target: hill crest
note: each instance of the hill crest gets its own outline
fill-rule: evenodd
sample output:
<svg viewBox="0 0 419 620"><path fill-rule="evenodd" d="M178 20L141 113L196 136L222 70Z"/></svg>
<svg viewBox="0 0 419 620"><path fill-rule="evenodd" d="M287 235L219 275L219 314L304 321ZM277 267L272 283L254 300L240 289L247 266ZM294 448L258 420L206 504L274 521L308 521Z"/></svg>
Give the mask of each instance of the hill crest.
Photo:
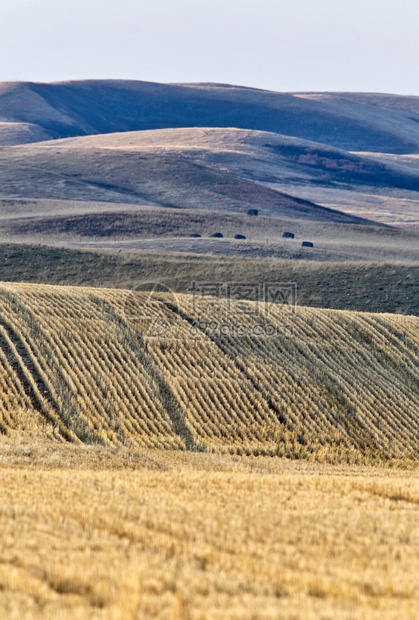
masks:
<svg viewBox="0 0 419 620"><path fill-rule="evenodd" d="M269 131L316 141L347 150L365 150L402 153L417 152L419 145L419 99L370 94L332 93L313 94L307 93L278 93L238 86L187 84L165 84L119 80L87 80L70 82L40 83L0 83L0 120L11 122L26 122L36 124L53 138L87 134L191 126L234 127Z"/></svg>

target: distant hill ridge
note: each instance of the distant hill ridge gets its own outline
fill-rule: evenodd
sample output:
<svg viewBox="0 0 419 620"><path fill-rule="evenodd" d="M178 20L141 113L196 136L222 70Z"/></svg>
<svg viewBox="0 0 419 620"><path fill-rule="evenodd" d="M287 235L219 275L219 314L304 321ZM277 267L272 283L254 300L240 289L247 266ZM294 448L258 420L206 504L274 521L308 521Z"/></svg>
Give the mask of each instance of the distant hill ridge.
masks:
<svg viewBox="0 0 419 620"><path fill-rule="evenodd" d="M88 80L53 83L9 82L0 83L0 145L20 144L44 140L102 133L184 127L233 127L266 131L319 142L346 150L401 153L413 153L419 150L419 97L407 97L391 95L349 93L279 93L238 86L211 84L162 84L147 82L116 80Z"/></svg>

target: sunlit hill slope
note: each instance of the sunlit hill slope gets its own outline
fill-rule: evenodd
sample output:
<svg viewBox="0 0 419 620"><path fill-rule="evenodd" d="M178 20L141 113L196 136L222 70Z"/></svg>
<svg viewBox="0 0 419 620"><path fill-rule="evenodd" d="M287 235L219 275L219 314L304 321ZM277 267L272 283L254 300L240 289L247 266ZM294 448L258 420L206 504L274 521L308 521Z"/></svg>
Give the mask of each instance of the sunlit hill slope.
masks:
<svg viewBox="0 0 419 620"><path fill-rule="evenodd" d="M179 127L233 127L273 132L319 142L352 151L370 150L377 152L408 153L417 152L419 141L419 97L361 93L279 93L251 88L221 84L168 84L123 80L87 80L57 83L0 82L0 119L4 124L0 129L0 144L15 144L30 142L81 135Z"/></svg>
<svg viewBox="0 0 419 620"><path fill-rule="evenodd" d="M261 454L351 462L384 460L402 456L414 459L418 448L419 426L418 318L305 308L275 305L259 306L251 302L238 302L234 309L219 300L181 295L130 293L126 291L16 284L2 284L0 290L0 427L2 434L30 433L57 441L93 443L136 450L143 447L257 455Z"/></svg>

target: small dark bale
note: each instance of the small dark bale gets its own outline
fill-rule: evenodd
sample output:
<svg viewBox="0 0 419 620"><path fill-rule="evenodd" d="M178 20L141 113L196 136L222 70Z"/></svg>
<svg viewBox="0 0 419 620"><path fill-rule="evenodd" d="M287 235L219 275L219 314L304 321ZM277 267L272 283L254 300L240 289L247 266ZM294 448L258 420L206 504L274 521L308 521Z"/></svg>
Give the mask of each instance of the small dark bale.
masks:
<svg viewBox="0 0 419 620"><path fill-rule="evenodd" d="M308 247L313 248L314 246L315 245L311 242L305 241L302 242L302 247Z"/></svg>
<svg viewBox="0 0 419 620"><path fill-rule="evenodd" d="M246 237L244 235L240 234L235 234L234 237L234 239L246 239Z"/></svg>
<svg viewBox="0 0 419 620"><path fill-rule="evenodd" d="M284 238L293 238L295 237L294 233L288 232L284 232L282 236Z"/></svg>
<svg viewBox="0 0 419 620"><path fill-rule="evenodd" d="M189 237L194 238L201 238L201 235L199 234L194 233L189 235L191 236Z"/></svg>
<svg viewBox="0 0 419 620"><path fill-rule="evenodd" d="M253 216L257 216L258 214L258 210L256 209L249 209L247 212L247 214Z"/></svg>
<svg viewBox="0 0 419 620"><path fill-rule="evenodd" d="M211 234L211 237L216 238L223 238L223 234L218 232Z"/></svg>

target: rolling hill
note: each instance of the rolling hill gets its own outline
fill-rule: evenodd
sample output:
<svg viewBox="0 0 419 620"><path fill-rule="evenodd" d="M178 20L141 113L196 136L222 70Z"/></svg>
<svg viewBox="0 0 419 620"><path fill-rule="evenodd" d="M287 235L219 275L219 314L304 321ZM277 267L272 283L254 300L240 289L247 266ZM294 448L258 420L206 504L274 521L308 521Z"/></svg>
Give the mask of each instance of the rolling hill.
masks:
<svg viewBox="0 0 419 620"><path fill-rule="evenodd" d="M265 212L280 217L294 217L322 221L338 221L352 223L363 223L362 219L321 207L310 202L289 196L224 171L220 171L190 161L181 154L162 153L161 149L101 148L93 142L91 147L77 146L77 141L68 145L60 141L3 149L0 154L0 169L1 195L5 197L94 201L99 200L111 203L125 203L144 204L174 208L195 208L244 212L251 207L264 208Z"/></svg>
<svg viewBox="0 0 419 620"><path fill-rule="evenodd" d="M363 185L381 187L391 187L415 191L419 190L419 164L416 155L403 156L388 154L362 153L358 154L311 141L299 139L276 133L232 128L209 128L204 126L185 129L172 129L116 133L54 141L41 145L46 147L70 149L119 149L119 153L141 151L144 155L154 153L180 155L199 164L234 173L239 176L260 182L270 183L292 181L304 184L333 185Z"/></svg>
<svg viewBox="0 0 419 620"><path fill-rule="evenodd" d="M116 241L120 250L236 254L235 244L193 243L180 240L191 235L209 236L215 232L248 237L238 252L251 256L279 256L282 232L293 227L327 253L328 260L382 260L412 260L413 247L418 245L419 149L419 105L416 98L339 93L275 93L247 88L212 84L168 85L139 82L96 80L53 84L0 83L0 233L2 240L78 244L82 247L96 239L94 247L112 249ZM379 239L380 232L373 227L403 228L410 236L393 234L393 247L386 256L387 238L383 230L383 248L375 253L378 243L364 249L365 234L352 226L370 226L371 239ZM273 220L256 225L242 216L250 209L257 209L260 215ZM339 245L350 229L354 237L354 250L340 252ZM275 243L271 250L249 244L250 239L259 242L263 237ZM343 224L331 234L329 225ZM196 211L190 217L179 210ZM318 222L318 226L305 226L304 222ZM292 259L296 252L281 256ZM221 231L223 221L231 223Z"/></svg>
<svg viewBox="0 0 419 620"><path fill-rule="evenodd" d="M412 155L403 164L392 156L357 155L319 144L271 133L232 129L193 128L121 133L53 141L0 149L0 219L6 220L2 226L4 239L26 238L36 242L42 235L52 243L54 236L72 241L79 237L106 236L108 241L125 237L150 238L171 235L176 237L215 232L218 220L232 220L226 212L238 215L237 226L243 226L243 215L250 209L257 209L262 216L272 218L267 230L278 230L278 219L289 220L288 226L297 227L305 222L320 222L318 228L305 227L315 237L330 241L341 236L338 232L331 238L324 225L343 223L341 234L345 235L349 225L383 226L389 224L417 234L419 170ZM254 237L255 222L248 218L242 232ZM205 223L194 227L193 222L204 215L197 212L206 211ZM351 230L362 244L361 228ZM121 212L125 212L125 229L119 225ZM313 195L326 207L306 199ZM162 224L160 234L154 224L157 220ZM370 228L371 236L382 234ZM183 223L173 223L178 216ZM163 206L167 211L153 210ZM189 216L191 225L184 225ZM282 234L285 221L280 223Z"/></svg>
<svg viewBox="0 0 419 620"><path fill-rule="evenodd" d="M0 149L0 235L4 241L61 244L124 250L228 254L243 254L256 257L304 258L299 249L304 238L315 242L314 260L418 260L417 207L415 185L415 167L398 168L392 160L383 163L365 155L361 157L305 141L254 131L195 128L121 133L53 141ZM361 191L370 200L389 201L385 214L375 213L376 221L355 215L359 205L352 205ZM305 191L306 197L320 191L320 200L347 200L342 210L322 206L295 196ZM238 233L247 238L240 243L187 240L193 234L208 238L216 232L231 240ZM282 234L290 229L299 241L284 246ZM246 215L249 209L258 209L258 218ZM391 214L392 231L384 228ZM292 184L294 195L282 191Z"/></svg>
<svg viewBox="0 0 419 620"><path fill-rule="evenodd" d="M419 438L419 98L357 93L277 93L220 84L166 84L95 80L52 84L0 83L0 499L0 616L9 618L278 617L417 618L417 550Z"/></svg>
<svg viewBox="0 0 419 620"><path fill-rule="evenodd" d="M404 153L417 152L419 145L419 99L415 97L400 97L389 95L334 93L278 93L236 86L215 84L163 84L117 80L90 80L78 82L66 82L49 84L12 82L0 84L0 121L16 124L16 144L23 140L30 142L38 140L46 133L52 138L92 134L180 127L233 127L273 132L315 141L347 150ZM32 135L22 136L23 124L32 126ZM0 136L0 143L11 143L10 128L3 142Z"/></svg>
<svg viewBox="0 0 419 620"><path fill-rule="evenodd" d="M230 305L216 299L170 294L16 284L0 285L0 362L2 367L0 390L0 432L11 435L22 432L55 440L125 447L136 450L146 447L239 454L272 455L352 462L380 462L396 458L413 459L417 458L419 422L418 371L418 318L298 308L268 304L262 308L254 303L231 300Z"/></svg>
<svg viewBox="0 0 419 620"><path fill-rule="evenodd" d="M27 281L121 286L115 273L119 272L128 287L138 282L124 264L136 265L141 274L144 265L156 264L149 254L166 255L153 279L159 279L166 268L182 292L187 288L185 274L196 275L197 255L214 255L203 271L218 264L216 257L229 257L230 276L240 270L234 260L254 259L245 263L251 277L257 280L272 269L257 262L261 259L289 260L276 270L288 281L287 272L304 282L302 303L348 309L416 312L409 295L403 303L401 293L407 285L399 263L411 266L419 261L418 197L419 175L417 133L418 101L414 98L372 95L316 93L281 94L221 85L166 85L135 82L90 81L81 83L0 85L0 130L11 132L0 149L0 241L94 250L101 252L96 258L84 253L69 254L75 261L75 270L64 268L59 279L51 273L50 252L17 247L13 264L5 257L4 278L16 280L20 272ZM301 274L314 273L311 263L296 272L290 261L336 262L316 272L325 274L312 285ZM11 145L14 131L39 132L35 143ZM364 262L370 262L371 274L378 275L377 262L389 263L375 280L370 278L371 298L366 294ZM345 292L343 271L337 264L351 261L350 272L363 274L357 286L350 274ZM105 257L103 251L126 254L127 259ZM24 263L34 253L40 260L39 266ZM174 254L183 271L172 272ZM301 248L304 240L315 244L312 249ZM389 268L392 274L387 283L382 274ZM294 239L283 240L284 232L294 233ZM248 214L250 209L259 211L257 218ZM66 254L58 250L60 266ZM224 272L224 282L232 279ZM60 136L77 136L48 140Z"/></svg>

